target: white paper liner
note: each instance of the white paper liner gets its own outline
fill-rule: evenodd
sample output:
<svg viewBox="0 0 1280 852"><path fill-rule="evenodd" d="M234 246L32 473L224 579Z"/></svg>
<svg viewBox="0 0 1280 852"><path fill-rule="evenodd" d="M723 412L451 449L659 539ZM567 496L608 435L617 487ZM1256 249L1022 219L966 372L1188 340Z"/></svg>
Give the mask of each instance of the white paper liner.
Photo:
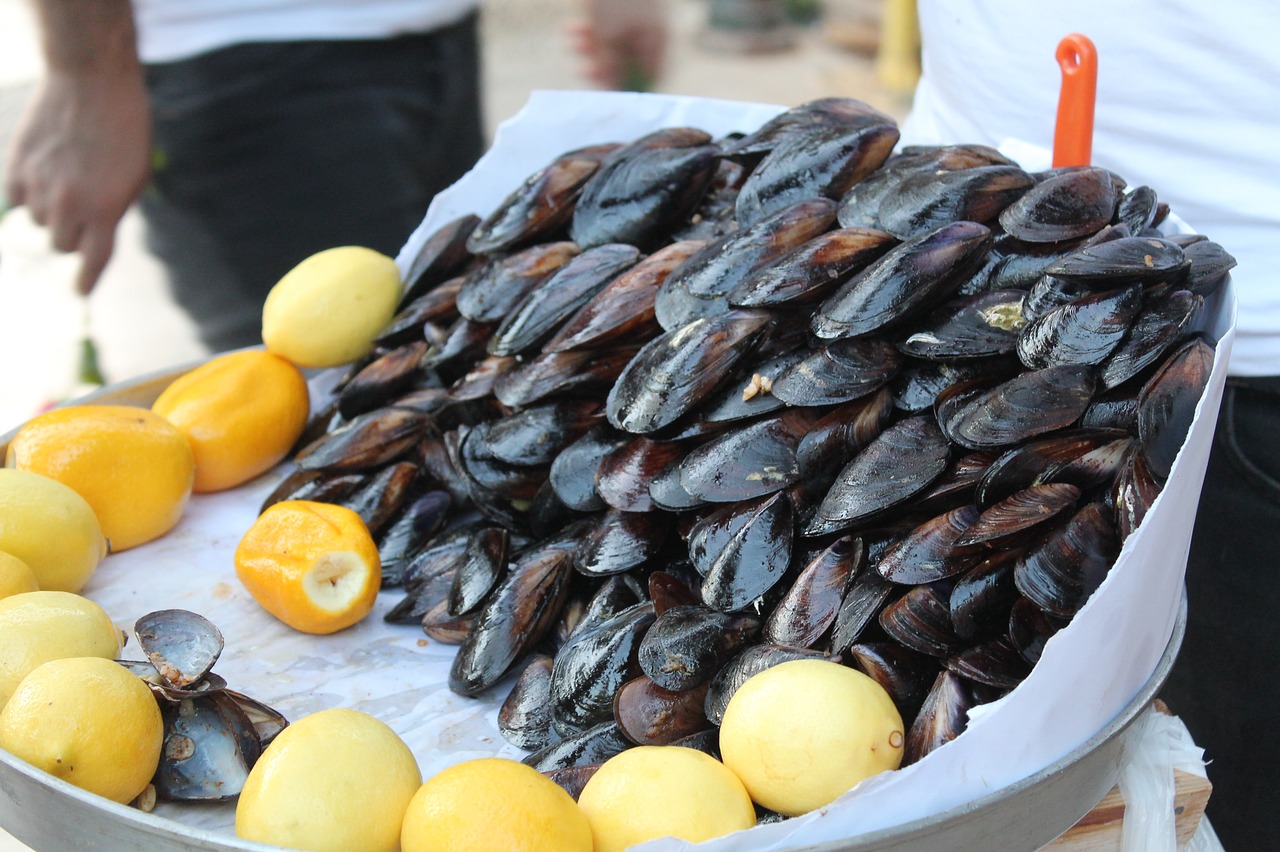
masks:
<svg viewBox="0 0 1280 852"><path fill-rule="evenodd" d="M1215 311L1218 343L1211 381L1165 489L1139 530L1127 540L1112 572L1070 625L1048 642L1041 661L1022 685L1000 701L976 709L966 733L909 768L868 779L834 804L806 816L741 832L699 846L711 850L771 850L844 838L934 815L1012 784L1057 761L1103 727L1131 700L1152 673L1171 635L1181 591L1189 541L1234 333L1235 297L1228 288ZM391 725L414 750L425 778L458 761L484 756L523 756L499 736L495 717L513 676L476 700L455 696L445 685L455 649L427 640L416 627L385 625L381 616L403 596L399 589L381 593L373 615L354 627L327 638L298 634L262 611L235 578L232 556L239 539L255 520L260 502L285 474L283 468L229 493L194 497L180 525L161 540L106 559L86 591L124 628L152 609L188 608L206 615L223 631L228 646L215 669L236 689L271 704L293 719L324 708L342 706L369 712ZM435 228L464 213L486 214L528 175L568 149L601 142L628 140L662 126L695 125L715 135L751 130L783 109L777 106L659 95L537 92L517 116L500 127L494 145L474 169L438 198L397 259L403 270ZM159 805L157 813L191 825L234 833L234 805ZM644 845L644 849L678 849L691 845L669 840ZM132 642L125 656L141 657Z"/></svg>

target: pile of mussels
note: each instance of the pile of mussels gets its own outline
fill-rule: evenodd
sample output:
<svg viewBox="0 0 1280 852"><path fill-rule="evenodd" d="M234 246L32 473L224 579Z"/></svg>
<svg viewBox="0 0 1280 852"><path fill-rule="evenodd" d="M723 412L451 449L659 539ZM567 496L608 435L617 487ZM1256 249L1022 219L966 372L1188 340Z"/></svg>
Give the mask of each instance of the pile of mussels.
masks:
<svg viewBox="0 0 1280 852"><path fill-rule="evenodd" d="M504 736L534 753L526 761L574 790L600 762L632 744L682 743L715 752L715 728L732 693L748 676L787 659L829 658L863 670L888 689L908 726L908 763L961 733L968 709L1011 690L1102 580L1169 475L1214 360L1204 334L1204 300L1223 284L1235 260L1205 238L1160 236L1167 205L1106 169L1086 167L1028 173L988 146L910 147L892 155L899 132L890 118L854 100L824 99L787 111L752 133L716 140L694 128L666 128L632 142L571 150L530 177L485 219L467 215L436 230L414 262L403 307L370 354L340 381L330 409L314 421L292 474L271 497L335 502L359 511L380 544L384 585L408 592L387 618L420 625L435 640L460 644L449 682L454 692L473 697L524 666L499 716Z"/></svg>

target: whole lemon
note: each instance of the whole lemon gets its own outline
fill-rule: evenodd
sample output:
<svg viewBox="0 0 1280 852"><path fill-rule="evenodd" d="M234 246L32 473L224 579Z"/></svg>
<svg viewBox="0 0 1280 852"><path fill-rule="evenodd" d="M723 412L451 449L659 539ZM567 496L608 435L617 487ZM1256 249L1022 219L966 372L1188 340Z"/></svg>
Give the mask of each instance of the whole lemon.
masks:
<svg viewBox="0 0 1280 852"><path fill-rule="evenodd" d="M122 636L103 609L92 601L75 594L58 591L34 591L0 599L0 708L5 704L23 679L37 667L48 661L73 657L99 657L112 660L120 653Z"/></svg>
<svg viewBox="0 0 1280 852"><path fill-rule="evenodd" d="M42 589L75 592L82 588L107 552L107 544L97 517L88 502L73 489L55 480L29 472L0 468L0 549L25 563L35 575L36 581Z"/></svg>
<svg viewBox="0 0 1280 852"><path fill-rule="evenodd" d="M111 660L92 657L62 659L45 663L28 674L0 713L0 746L32 765L81 788L120 803L128 803L138 796L152 779L158 765L163 739L163 721L152 692L141 679Z"/></svg>
<svg viewBox="0 0 1280 852"><path fill-rule="evenodd" d="M22 560L4 551L0 551L0 599L27 592L38 591L39 587L35 574L29 566Z"/></svg>
<svg viewBox="0 0 1280 852"><path fill-rule="evenodd" d="M438 773L421 786L408 805L401 833L402 852L449 852L592 852L592 833L585 817L568 793L536 769L515 761L498 758L486 758L463 762Z"/></svg>
<svg viewBox="0 0 1280 852"><path fill-rule="evenodd" d="M672 746L640 746L623 752L607 760L585 786L577 802L591 825L595 852L620 852L630 846L661 837L670 836L697 843L756 825L755 810L742 782L720 762L698 750Z"/></svg>
<svg viewBox="0 0 1280 852"><path fill-rule="evenodd" d="M309 409L309 396L305 377L286 359L260 350L244 350L219 356L176 379L157 399L151 409L168 420L188 438L195 458L195 492L214 492L235 487L274 467L286 455L306 426Z"/></svg>
<svg viewBox="0 0 1280 852"><path fill-rule="evenodd" d="M158 538L177 524L194 483L194 458L186 437L162 417L147 409L129 406L79 405L51 410L29 421L20 429L9 446L5 465L50 477L76 490L91 506L113 551L119 552Z"/></svg>
<svg viewBox="0 0 1280 852"><path fill-rule="evenodd" d="M824 660L797 660L779 664L748 679L732 697L724 713L720 734L720 748L725 765L739 776L756 803L792 817L829 804L864 778L901 766L904 738L904 723L888 694L873 679L854 669Z"/></svg>
<svg viewBox="0 0 1280 852"><path fill-rule="evenodd" d="M306 633L329 634L356 623L370 613L381 584L381 565L376 545L358 514L344 507L307 501L283 501L267 508L243 537L234 555L235 570L243 585L263 608L292 628Z"/></svg>
<svg viewBox="0 0 1280 852"><path fill-rule="evenodd" d="M263 308L263 339L267 349L301 367L319 368L337 366L355 360L370 351L374 340L393 316L401 295L402 287L397 266L391 258L368 248L348 246L322 251L305 259L279 280L269 293Z"/></svg>
<svg viewBox="0 0 1280 852"><path fill-rule="evenodd" d="M236 806L236 833L246 839L315 852L361 850L392 852L398 847L403 816L422 779L412 752L391 728L372 716L350 709L331 709L308 715L289 726L272 741L250 772Z"/></svg>

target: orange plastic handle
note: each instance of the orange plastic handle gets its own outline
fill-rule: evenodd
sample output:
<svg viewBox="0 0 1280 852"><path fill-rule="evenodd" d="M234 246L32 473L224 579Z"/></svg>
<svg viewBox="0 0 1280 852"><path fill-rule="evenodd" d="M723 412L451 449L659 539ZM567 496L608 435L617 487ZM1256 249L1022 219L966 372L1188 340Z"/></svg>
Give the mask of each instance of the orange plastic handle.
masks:
<svg viewBox="0 0 1280 852"><path fill-rule="evenodd" d="M1097 76L1097 52L1092 40L1081 34L1071 34L1061 40L1055 54L1062 73L1062 80L1055 128L1053 162L1053 167L1089 165L1091 160Z"/></svg>

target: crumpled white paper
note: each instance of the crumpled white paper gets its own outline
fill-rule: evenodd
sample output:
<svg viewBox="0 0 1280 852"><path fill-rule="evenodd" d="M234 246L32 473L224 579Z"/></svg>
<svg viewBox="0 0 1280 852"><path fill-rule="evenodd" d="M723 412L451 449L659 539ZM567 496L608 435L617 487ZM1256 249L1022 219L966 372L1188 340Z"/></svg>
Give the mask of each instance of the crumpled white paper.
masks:
<svg viewBox="0 0 1280 852"><path fill-rule="evenodd" d="M1234 297L1228 294L1212 332L1220 338L1210 385L1165 490L1137 533L1130 537L1109 577L1073 621L1047 644L1042 660L1023 684L1002 700L977 709L966 733L909 768L869 779L832 805L806 816L741 832L703 845L707 850L771 850L844 838L930 816L996 791L1049 766L1105 726L1134 696L1152 673L1168 642L1176 616L1191 531L1234 332ZM220 626L228 646L216 669L234 688L274 705L292 719L326 707L345 706L370 712L395 728L415 752L425 777L461 760L492 755L521 756L497 733L496 711L509 688L510 678L476 701L451 694L445 684L454 649L427 640L416 628L384 625L380 617L400 598L396 589L381 593L374 615L352 629L324 638L294 633L258 608L234 577L232 557L236 544L255 519L260 501L284 474L279 470L233 492L195 497L178 528L159 541L107 559L86 592L124 626L150 610L178 607L200 611ZM494 145L472 172L439 196L397 260L403 270L435 228L464 213L488 214L525 177L568 149L595 143L628 140L662 126L695 125L715 135L755 129L783 107L671 96L540 91L518 115L499 129ZM233 806L161 806L157 812L188 824L233 832ZM689 844L660 840L644 849L679 849Z"/></svg>

